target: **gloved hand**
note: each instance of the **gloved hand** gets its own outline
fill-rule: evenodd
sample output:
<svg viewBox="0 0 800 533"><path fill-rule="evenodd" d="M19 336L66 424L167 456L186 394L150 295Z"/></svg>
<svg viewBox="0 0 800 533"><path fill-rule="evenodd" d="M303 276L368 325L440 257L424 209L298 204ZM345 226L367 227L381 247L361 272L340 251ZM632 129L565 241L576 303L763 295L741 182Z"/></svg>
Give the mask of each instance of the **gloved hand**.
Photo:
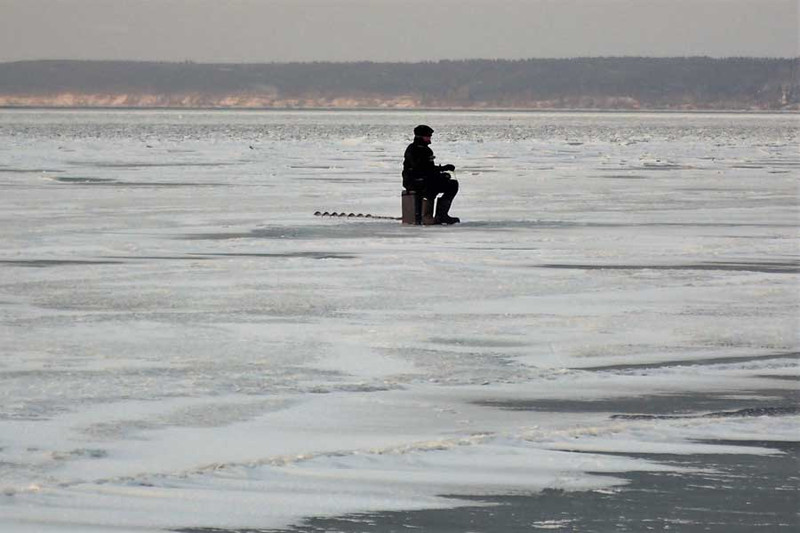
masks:
<svg viewBox="0 0 800 533"><path fill-rule="evenodd" d="M441 168L442 171L455 171L455 166L451 164L446 164L448 165L443 165Z"/></svg>

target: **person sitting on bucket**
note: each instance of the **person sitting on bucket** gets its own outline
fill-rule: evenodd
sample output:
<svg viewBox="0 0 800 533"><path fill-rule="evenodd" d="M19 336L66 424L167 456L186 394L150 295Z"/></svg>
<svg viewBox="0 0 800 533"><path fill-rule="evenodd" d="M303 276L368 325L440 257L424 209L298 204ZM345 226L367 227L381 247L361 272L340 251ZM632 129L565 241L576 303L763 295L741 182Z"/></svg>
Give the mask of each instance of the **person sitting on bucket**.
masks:
<svg viewBox="0 0 800 533"><path fill-rule="evenodd" d="M415 136L414 140L407 148L404 155L403 172L403 187L409 191L414 191L422 195L422 221L423 225L444 224L452 224L460 222L459 218L449 216L448 212L459 188L458 182L449 175L446 171L454 171L455 167L451 164L443 165L436 165L434 153L430 147L433 129L426 125L419 125L413 131ZM434 203L439 193L443 194L436 204L434 217Z"/></svg>

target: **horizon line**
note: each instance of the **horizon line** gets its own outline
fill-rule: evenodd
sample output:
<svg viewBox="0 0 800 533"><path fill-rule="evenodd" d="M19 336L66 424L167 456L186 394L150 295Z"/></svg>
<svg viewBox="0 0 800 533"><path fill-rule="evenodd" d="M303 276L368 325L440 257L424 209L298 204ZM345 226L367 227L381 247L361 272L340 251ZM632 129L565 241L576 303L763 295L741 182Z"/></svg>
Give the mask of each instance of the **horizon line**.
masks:
<svg viewBox="0 0 800 533"><path fill-rule="evenodd" d="M503 58L485 58L441 59L402 61L350 60L345 61L335 60L279 61L241 61L237 62L219 61L133 59L61 59L55 58L0 61L0 65L4 65L24 63L120 63L143 64L196 65L304 65L327 64L351 65L358 64L390 64L405 65L476 62L484 61L491 62L506 62L510 63L536 61L606 60L623 59L671 60L680 59L705 59L717 61L732 60L739 60L800 61L800 56L746 56L742 55L720 56L698 55L670 56L622 55L612 55L600 56L540 57L518 58L513 59Z"/></svg>

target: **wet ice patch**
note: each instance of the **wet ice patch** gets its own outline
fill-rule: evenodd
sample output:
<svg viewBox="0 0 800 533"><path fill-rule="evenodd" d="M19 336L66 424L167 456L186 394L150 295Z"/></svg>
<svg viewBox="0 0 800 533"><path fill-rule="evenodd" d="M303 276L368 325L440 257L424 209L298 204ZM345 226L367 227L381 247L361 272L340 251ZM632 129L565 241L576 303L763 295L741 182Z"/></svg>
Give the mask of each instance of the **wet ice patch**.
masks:
<svg viewBox="0 0 800 533"><path fill-rule="evenodd" d="M0 260L0 265L24 267L37 268L60 267L79 266L102 265L109 265L120 264L120 261L110 260L82 260L60 259L18 259L14 260Z"/></svg>
<svg viewBox="0 0 800 533"><path fill-rule="evenodd" d="M209 471L172 478L159 477L112 481L99 485L78 485L65 489L48 489L47 499L62 510L57 514L51 509L43 509L36 520L46 524L60 517L86 526L137 525L153 528L276 528L294 523L304 516L335 516L350 512L432 509L455 507L466 503L440 494L481 494L533 493L552 486L564 491L609 488L623 483L606 474L622 470L662 471L662 467L639 460L572 454L557 451L537 450L497 443L480 449L469 446L452 449L416 449L318 457L292 464L288 467L268 465L249 468L222 465ZM87 499L97 504L81 514L71 511ZM265 497L277 505L263 506ZM224 512L236 505L237 513ZM169 507L168 514L157 511ZM586 469L596 472L587 476ZM11 516L17 515L12 507Z"/></svg>
<svg viewBox="0 0 800 533"><path fill-rule="evenodd" d="M105 184L114 183L117 181L112 179L106 178L85 177L69 176L58 176L60 177L49 178L54 181L62 183L79 184Z"/></svg>
<svg viewBox="0 0 800 533"><path fill-rule="evenodd" d="M57 461L64 461L79 458L83 458L100 459L105 457L109 454L106 450L98 449L79 449L66 452L61 452L57 451L52 453L53 459Z"/></svg>

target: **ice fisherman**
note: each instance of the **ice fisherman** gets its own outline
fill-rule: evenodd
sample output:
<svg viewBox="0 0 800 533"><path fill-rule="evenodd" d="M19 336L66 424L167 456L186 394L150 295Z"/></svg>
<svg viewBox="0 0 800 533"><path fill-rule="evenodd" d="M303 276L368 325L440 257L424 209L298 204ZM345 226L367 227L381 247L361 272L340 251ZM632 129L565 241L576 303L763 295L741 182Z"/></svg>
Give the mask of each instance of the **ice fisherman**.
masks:
<svg viewBox="0 0 800 533"><path fill-rule="evenodd" d="M414 140L405 150L402 176L404 188L409 191L414 191L422 195L422 221L423 225L444 224L454 224L460 222L459 218L449 216L449 209L459 189L458 181L452 178L447 172L456 170L453 164L441 165L435 165L435 156L430 146L433 129L426 125L419 125L413 130ZM436 202L436 197L441 193L441 198ZM434 216L434 201L436 205Z"/></svg>

